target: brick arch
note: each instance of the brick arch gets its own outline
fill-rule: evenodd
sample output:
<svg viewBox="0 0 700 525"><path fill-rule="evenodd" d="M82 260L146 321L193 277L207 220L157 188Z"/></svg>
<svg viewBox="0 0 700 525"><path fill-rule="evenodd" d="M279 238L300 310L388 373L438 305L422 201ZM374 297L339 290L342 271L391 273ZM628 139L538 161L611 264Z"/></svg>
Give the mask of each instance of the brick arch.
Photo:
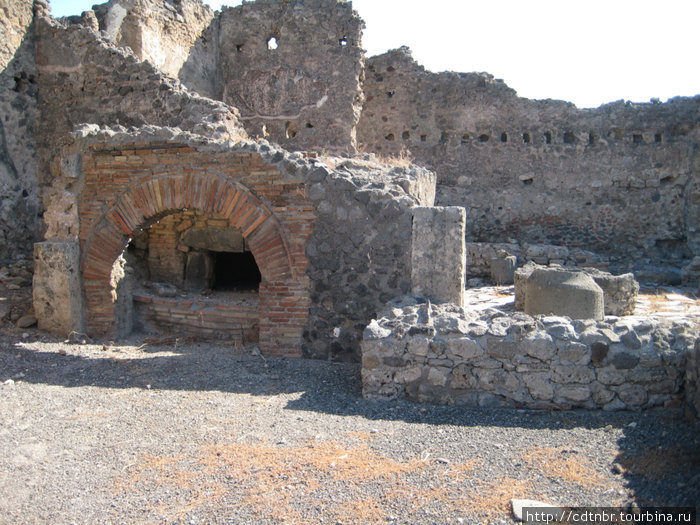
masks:
<svg viewBox="0 0 700 525"><path fill-rule="evenodd" d="M284 300L285 294L296 289L297 278L294 261L281 226L271 210L246 187L238 182L207 173L193 174L179 174L175 173L151 177L125 189L99 217L90 224L88 231L80 233L84 243L82 249L81 270L85 295L88 333L96 335L107 335L116 332L115 286L110 277L114 263L121 254L136 231L164 214L185 209L190 209L230 220L232 225L241 230L261 272L260 299L261 312L274 311L277 303ZM261 320L261 350L267 336ZM273 330L274 320L268 323L268 331ZM269 343L275 342L275 337L269 336Z"/></svg>
<svg viewBox="0 0 700 525"><path fill-rule="evenodd" d="M123 251L132 235L151 220L168 212L190 209L229 219L235 227L240 229L246 239L260 269L263 280L271 282L295 278L293 262L281 227L271 211L246 187L235 181L224 181L218 177L205 174L187 175L172 174L153 178L140 183L118 196L113 206L98 219L91 231L85 236L86 242L83 248L82 269L84 278L109 278L113 263Z"/></svg>

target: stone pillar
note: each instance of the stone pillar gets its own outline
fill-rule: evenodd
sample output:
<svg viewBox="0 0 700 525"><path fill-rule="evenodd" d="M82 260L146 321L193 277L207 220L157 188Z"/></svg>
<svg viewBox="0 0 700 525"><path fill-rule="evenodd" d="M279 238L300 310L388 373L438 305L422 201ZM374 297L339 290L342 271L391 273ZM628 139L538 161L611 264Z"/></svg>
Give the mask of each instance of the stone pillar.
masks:
<svg viewBox="0 0 700 525"><path fill-rule="evenodd" d="M466 245L465 241L466 211L463 207L415 207L413 211L412 254L412 271L411 278L413 295L437 302L451 302L462 306L465 285L466 263Z"/></svg>
<svg viewBox="0 0 700 525"><path fill-rule="evenodd" d="M63 336L67 336L74 331L80 333L84 331L83 298L80 276L80 256L78 243L69 241L47 241L34 244L33 308L40 329Z"/></svg>

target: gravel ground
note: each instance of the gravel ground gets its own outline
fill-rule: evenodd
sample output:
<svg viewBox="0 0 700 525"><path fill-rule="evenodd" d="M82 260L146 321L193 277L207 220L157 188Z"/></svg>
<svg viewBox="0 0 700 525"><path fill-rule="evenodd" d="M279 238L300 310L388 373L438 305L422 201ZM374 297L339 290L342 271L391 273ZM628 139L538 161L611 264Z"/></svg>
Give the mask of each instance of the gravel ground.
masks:
<svg viewBox="0 0 700 525"><path fill-rule="evenodd" d="M546 412L428 406L399 401L370 403L361 397L358 365L259 357L253 348L134 339L122 344L69 344L32 329L20 330L10 326L0 330L0 523L511 523L510 498L532 498L563 505L595 506L662 505L700 505L700 425L687 425L678 409L640 413Z"/></svg>

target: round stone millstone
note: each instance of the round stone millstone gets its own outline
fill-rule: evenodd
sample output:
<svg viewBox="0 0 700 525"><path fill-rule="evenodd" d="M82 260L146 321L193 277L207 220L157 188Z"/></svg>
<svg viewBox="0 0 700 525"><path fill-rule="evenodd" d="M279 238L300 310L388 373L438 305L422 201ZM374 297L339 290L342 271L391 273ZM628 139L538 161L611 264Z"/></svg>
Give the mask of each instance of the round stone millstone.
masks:
<svg viewBox="0 0 700 525"><path fill-rule="evenodd" d="M526 282L524 311L530 315L550 315L566 316L572 319L587 319L602 320L604 316L604 298L602 290L591 277L580 272L570 272L565 270L549 268L541 268L533 271Z"/></svg>

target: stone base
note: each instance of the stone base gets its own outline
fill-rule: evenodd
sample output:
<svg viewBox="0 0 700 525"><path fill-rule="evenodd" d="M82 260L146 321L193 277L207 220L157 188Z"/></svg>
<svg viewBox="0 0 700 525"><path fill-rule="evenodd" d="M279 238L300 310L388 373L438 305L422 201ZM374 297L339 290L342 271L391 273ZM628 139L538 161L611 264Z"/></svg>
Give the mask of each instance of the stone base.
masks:
<svg viewBox="0 0 700 525"><path fill-rule="evenodd" d="M48 332L67 337L71 332L83 333L84 327L82 292L79 273L80 261L79 246L77 242L59 242L47 241L34 244L33 305L39 328Z"/></svg>
<svg viewBox="0 0 700 525"><path fill-rule="evenodd" d="M577 268L567 267L566 271L581 272L590 276L603 291L604 314L617 316L632 315L635 309L639 286L633 274L629 273L621 275L616 275L594 268ZM515 288L515 308L523 311L525 307L525 287L532 272L539 268L549 268L529 262L522 267L515 270L514 278Z"/></svg>

